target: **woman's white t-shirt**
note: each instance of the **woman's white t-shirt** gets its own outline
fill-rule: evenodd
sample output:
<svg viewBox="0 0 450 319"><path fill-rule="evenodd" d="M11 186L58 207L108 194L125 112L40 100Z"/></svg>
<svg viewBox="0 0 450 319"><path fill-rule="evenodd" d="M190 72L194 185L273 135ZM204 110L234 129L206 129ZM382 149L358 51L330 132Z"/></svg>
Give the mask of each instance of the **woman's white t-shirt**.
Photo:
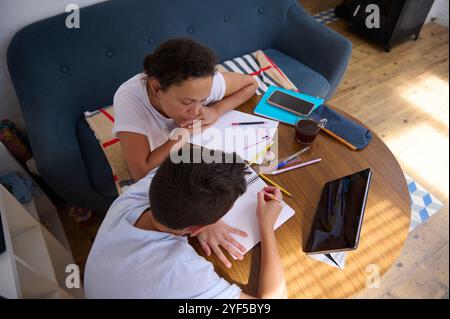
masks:
<svg viewBox="0 0 450 319"><path fill-rule="evenodd" d="M147 136L150 147L152 151L166 142L169 139L171 131L178 126L173 119L167 118L162 115L151 105L148 97L146 85L147 75L140 73L135 76L121 85L115 94L113 103L114 107L115 120L112 133L116 137L118 132L129 132L141 134ZM206 105L213 103L224 98L226 86L222 73L218 72L213 76L213 82L210 94L206 101Z"/></svg>

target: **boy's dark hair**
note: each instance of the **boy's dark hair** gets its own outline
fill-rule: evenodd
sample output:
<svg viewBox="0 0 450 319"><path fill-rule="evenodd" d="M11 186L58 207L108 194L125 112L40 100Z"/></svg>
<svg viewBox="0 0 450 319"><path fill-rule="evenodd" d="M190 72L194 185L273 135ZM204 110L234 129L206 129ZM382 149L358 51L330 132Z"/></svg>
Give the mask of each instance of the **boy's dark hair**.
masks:
<svg viewBox="0 0 450 319"><path fill-rule="evenodd" d="M167 90L170 86L179 84L191 77L198 78L200 77L213 76L215 71L216 58L212 50L205 46L189 38L178 38L169 40L163 43L151 54L145 57L143 64L145 73L150 77L156 78L160 83L162 90Z"/></svg>
<svg viewBox="0 0 450 319"><path fill-rule="evenodd" d="M190 226L203 226L215 223L230 209L238 197L246 191L247 184L245 179L246 171L246 166L240 158L234 153L233 162L225 160L225 156L231 156L220 151L222 162L205 163L202 157L200 163L174 163L169 156L159 167L151 183L149 194L152 214L155 220L165 226L175 230L180 230Z"/></svg>

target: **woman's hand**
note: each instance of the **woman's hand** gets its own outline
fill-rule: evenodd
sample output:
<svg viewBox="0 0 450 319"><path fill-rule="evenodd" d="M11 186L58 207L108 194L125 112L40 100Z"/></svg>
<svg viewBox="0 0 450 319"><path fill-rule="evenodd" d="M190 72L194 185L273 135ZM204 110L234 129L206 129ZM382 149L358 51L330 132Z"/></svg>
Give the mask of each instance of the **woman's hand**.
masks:
<svg viewBox="0 0 450 319"><path fill-rule="evenodd" d="M200 113L194 118L194 122L200 120L201 122L202 127L209 124L214 123L216 122L220 115L220 113L216 107L212 106L205 106L200 109ZM186 127L190 128L193 126L193 123L191 123L191 124Z"/></svg>
<svg viewBox="0 0 450 319"><path fill-rule="evenodd" d="M202 248L208 257L212 250L227 268L231 268L231 264L221 250L219 246L221 246L227 250L229 254L230 254L239 260L243 260L243 256L241 252L245 252L245 248L234 239L230 234L233 233L243 237L247 237L247 233L231 227L221 220L220 220L214 224L207 226L208 227L196 236Z"/></svg>
<svg viewBox="0 0 450 319"><path fill-rule="evenodd" d="M174 136L179 140L179 139L183 139L183 141L188 141L190 137L191 136L199 133L209 128L214 125L216 121L213 122L208 124L203 125L203 122L197 121L196 121L192 123L192 124L184 126L180 126L174 130L171 136L171 139L175 139Z"/></svg>
<svg viewBox="0 0 450 319"><path fill-rule="evenodd" d="M190 135L194 135L204 131L209 128L213 126L217 121L218 120L213 121L213 122L206 124L202 121L195 121L191 124L185 127L184 127Z"/></svg>

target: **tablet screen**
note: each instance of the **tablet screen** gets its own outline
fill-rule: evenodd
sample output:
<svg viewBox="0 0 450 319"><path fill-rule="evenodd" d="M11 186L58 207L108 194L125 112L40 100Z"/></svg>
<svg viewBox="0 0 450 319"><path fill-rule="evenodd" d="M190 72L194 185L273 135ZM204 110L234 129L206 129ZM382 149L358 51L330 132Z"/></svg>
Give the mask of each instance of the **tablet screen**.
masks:
<svg viewBox="0 0 450 319"><path fill-rule="evenodd" d="M371 170L367 169L360 172L331 181L326 184L322 193L308 240L306 245L305 252L310 253L329 252L355 249L358 243L360 230L362 223L367 195L371 177Z"/></svg>

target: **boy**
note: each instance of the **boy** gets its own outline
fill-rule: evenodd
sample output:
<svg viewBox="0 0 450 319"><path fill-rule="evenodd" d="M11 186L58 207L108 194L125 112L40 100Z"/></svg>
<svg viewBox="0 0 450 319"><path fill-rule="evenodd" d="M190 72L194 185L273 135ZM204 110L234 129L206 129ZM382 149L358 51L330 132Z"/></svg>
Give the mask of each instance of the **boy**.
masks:
<svg viewBox="0 0 450 319"><path fill-rule="evenodd" d="M87 298L254 298L241 291L238 286L230 284L215 273L212 264L199 255L189 244L186 235L195 236L207 226L215 223L232 207L237 198L246 191L245 165L234 153L232 164L229 160L230 154L221 153L222 159L221 163L206 163L202 157L200 163L175 163L168 157L160 167L132 186L112 204L99 230L86 265L84 286ZM286 298L286 286L273 228L281 209L280 203L283 197L277 188L267 187L258 193L258 205L257 212L261 235L261 263L259 289L256 297L265 298Z"/></svg>

